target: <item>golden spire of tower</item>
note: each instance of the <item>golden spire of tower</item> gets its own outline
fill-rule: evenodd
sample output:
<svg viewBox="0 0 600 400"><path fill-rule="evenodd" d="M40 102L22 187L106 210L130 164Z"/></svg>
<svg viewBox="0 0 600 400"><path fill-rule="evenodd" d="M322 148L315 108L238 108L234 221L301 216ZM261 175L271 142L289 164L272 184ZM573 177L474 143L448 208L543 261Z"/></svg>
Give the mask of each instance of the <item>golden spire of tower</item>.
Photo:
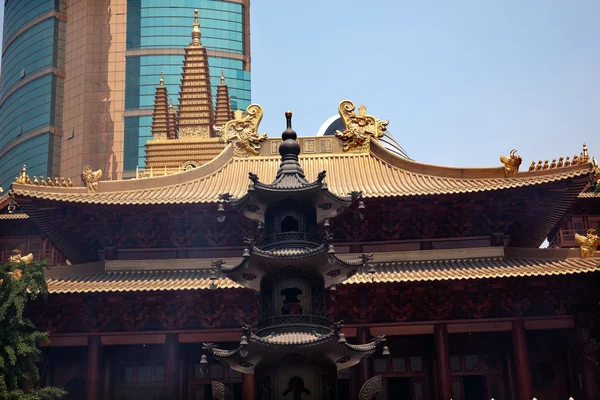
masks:
<svg viewBox="0 0 600 400"><path fill-rule="evenodd" d="M161 74L159 84L156 88L151 131L152 133L153 139L166 139L168 131L168 96L167 89L164 84L164 79L161 71Z"/></svg>
<svg viewBox="0 0 600 400"><path fill-rule="evenodd" d="M178 122L180 139L201 138L215 137L213 125L214 117L208 60L206 49L200 44L200 33L197 10L195 11L194 24L192 32L192 42L185 50L183 70L179 95Z"/></svg>
<svg viewBox="0 0 600 400"><path fill-rule="evenodd" d="M217 89L216 101L215 116L215 126L223 126L229 121L233 119L233 115L230 104L230 98L228 92L228 87L225 83L224 71L222 69L221 74L221 82Z"/></svg>
<svg viewBox="0 0 600 400"><path fill-rule="evenodd" d="M201 46L201 40L200 42L201 34L199 27L198 10L194 10L194 20L192 34L192 41L189 46Z"/></svg>
<svg viewBox="0 0 600 400"><path fill-rule="evenodd" d="M173 106L172 99L173 98L169 98L169 103L167 123L167 138L170 139L177 139L177 118L176 113Z"/></svg>

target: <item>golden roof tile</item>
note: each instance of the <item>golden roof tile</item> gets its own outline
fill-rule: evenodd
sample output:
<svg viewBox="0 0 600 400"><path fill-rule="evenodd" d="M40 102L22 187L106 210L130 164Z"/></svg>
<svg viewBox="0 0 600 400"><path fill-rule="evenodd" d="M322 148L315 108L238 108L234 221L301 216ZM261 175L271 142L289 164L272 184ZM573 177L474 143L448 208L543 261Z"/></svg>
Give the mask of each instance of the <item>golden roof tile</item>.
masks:
<svg viewBox="0 0 600 400"><path fill-rule="evenodd" d="M463 168L443 167L419 163L399 157L383 148L379 143L373 142L368 153L356 154L344 154L339 147L330 152L300 153L300 163L308 179L316 178L319 172L326 170L329 190L338 195L345 195L352 190L361 189L364 197L394 197L438 195L494 191L539 185L589 175L592 166L591 162L567 167L519 173L516 177L505 177L503 167L489 168ZM278 146L277 140L269 139L266 145L262 146L260 156L248 158L234 157L232 145L227 146L214 160L190 171L159 177L120 181L101 181L97 193L89 193L83 188L69 188L14 184L12 188L16 195L20 196L74 203L138 205L143 204L182 204L218 202L218 194L227 192L239 197L248 190L248 171L255 173L265 182L273 181L281 158L268 153ZM314 140L332 140L317 138L301 138L301 145ZM303 145L303 149L310 147Z"/></svg>
<svg viewBox="0 0 600 400"><path fill-rule="evenodd" d="M24 213L15 213L13 214L0 214L0 220L14 220L29 219L29 215Z"/></svg>
<svg viewBox="0 0 600 400"><path fill-rule="evenodd" d="M375 262L376 274L356 274L343 284L416 282L529 277L536 276L555 276L597 272L600 261L600 253L596 253L596 258L580 258L576 250L560 249L529 249L499 248L490 248L500 256L485 257L486 248L471 249L437 250L412 252L380 253L375 254ZM209 289L213 282L218 289L229 289L242 288L237 283L225 278L211 279L210 269L197 267L211 264L210 260L204 259L195 260L172 260L142 261L145 269L132 270L140 261L128 261L118 262L125 266L110 270L101 262L79 266L59 267L47 273L47 282L50 293L83 293L185 290ZM474 258L437 259L438 256L459 255L474 254ZM173 264L182 267L167 270L154 268L167 264ZM61 273L60 268L69 268L71 273ZM356 258L356 254L341 256L347 259Z"/></svg>

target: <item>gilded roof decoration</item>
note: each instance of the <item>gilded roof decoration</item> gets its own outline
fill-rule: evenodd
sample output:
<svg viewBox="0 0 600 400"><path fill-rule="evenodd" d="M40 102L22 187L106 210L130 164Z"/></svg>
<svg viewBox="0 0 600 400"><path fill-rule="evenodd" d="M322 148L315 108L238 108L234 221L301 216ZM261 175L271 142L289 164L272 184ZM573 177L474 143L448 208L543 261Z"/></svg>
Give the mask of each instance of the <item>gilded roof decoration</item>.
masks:
<svg viewBox="0 0 600 400"><path fill-rule="evenodd" d="M47 177L47 181L43 176L39 175L39 181L37 176L33 176L33 181L27 174L27 169L26 165L24 165L21 172L15 179L14 183L19 184L40 186L61 187L69 187L71 188L75 186L70 178L66 179L63 177L54 177L54 181L51 177ZM0 187L0 193L3 191Z"/></svg>
<svg viewBox="0 0 600 400"><path fill-rule="evenodd" d="M82 180L86 186L88 192L98 192L99 183L98 183L102 176L102 169L93 171L90 165L85 165L82 172L81 177Z"/></svg>
<svg viewBox="0 0 600 400"><path fill-rule="evenodd" d="M586 236L575 233L575 240L580 246L581 257L584 258L594 257L595 252L600 244L600 237L594 233L597 231L594 229L588 229Z"/></svg>
<svg viewBox="0 0 600 400"><path fill-rule="evenodd" d="M512 149L509 156L503 156L505 155L500 156L500 160L504 167L505 177L513 177L517 175L520 166L522 162L522 158L516 154L517 149Z"/></svg>
<svg viewBox="0 0 600 400"><path fill-rule="evenodd" d="M538 162L532 161L529 167L529 171L535 171L551 169L567 167L577 165L585 164L590 162L590 158L586 144L583 144L583 149L580 155L574 155L571 160L570 156L557 158L559 159L554 158L551 162L548 160L539 160Z"/></svg>
<svg viewBox="0 0 600 400"><path fill-rule="evenodd" d="M359 153L368 152L371 140L379 138L383 136L389 122L389 120L382 121L377 119L373 116L366 114L366 106L360 105L358 114L355 111L355 106L353 102L349 100L344 100L339 105L338 109L345 126L344 132L336 131L335 136L342 141L344 151L347 152Z"/></svg>
<svg viewBox="0 0 600 400"><path fill-rule="evenodd" d="M31 253L25 256L22 256L21 251L17 249L15 249L14 251L13 249L14 255L10 256L8 262L14 264L23 263L26 265L30 264L33 259L33 254Z"/></svg>
<svg viewBox="0 0 600 400"><path fill-rule="evenodd" d="M262 144L267 138L266 133L258 135L258 128L263 116L263 111L261 106L256 104L252 104L247 108L245 117L242 116L241 110L236 110L234 119L226 123L222 130L223 137L226 142L233 144L233 155L236 157L248 157L260 155L259 151Z"/></svg>

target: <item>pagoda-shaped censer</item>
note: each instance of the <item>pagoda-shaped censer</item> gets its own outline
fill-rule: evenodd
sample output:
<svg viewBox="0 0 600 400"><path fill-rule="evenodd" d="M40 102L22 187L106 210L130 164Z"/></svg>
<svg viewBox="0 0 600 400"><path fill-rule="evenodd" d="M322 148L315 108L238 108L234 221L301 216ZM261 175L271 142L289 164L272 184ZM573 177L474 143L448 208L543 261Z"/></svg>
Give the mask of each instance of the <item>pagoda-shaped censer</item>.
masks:
<svg viewBox="0 0 600 400"><path fill-rule="evenodd" d="M300 146L291 125L292 113L286 112L287 128L283 133L280 147L281 161L275 180L271 183L262 183L257 175L250 173L250 183L247 193L239 198L221 194L221 199L264 227L265 235L260 246L255 246L249 241L241 262L233 267L218 261L214 262L223 274L246 288L260 291L260 320L255 334L250 326L243 326L239 347L232 350L219 349L212 344L205 344L204 349L216 359L243 373L255 375L255 396L261 400L289 399L294 400L302 399L325 400L336 399L336 387L337 371L352 366L381 347L383 354L390 354L383 336L374 338L370 343L357 345L348 343L342 331L342 322L333 323L326 317L325 290L344 281L362 268L372 269L370 255L363 255L355 262L348 262L337 257L328 232L322 237L317 234L318 224L329 227L329 220L357 204L361 217L364 206L359 191L340 197L330 192L325 181L325 170L312 183L307 180L299 163ZM206 355L202 355L201 363L208 363ZM224 204L219 204L219 211L224 213Z"/></svg>

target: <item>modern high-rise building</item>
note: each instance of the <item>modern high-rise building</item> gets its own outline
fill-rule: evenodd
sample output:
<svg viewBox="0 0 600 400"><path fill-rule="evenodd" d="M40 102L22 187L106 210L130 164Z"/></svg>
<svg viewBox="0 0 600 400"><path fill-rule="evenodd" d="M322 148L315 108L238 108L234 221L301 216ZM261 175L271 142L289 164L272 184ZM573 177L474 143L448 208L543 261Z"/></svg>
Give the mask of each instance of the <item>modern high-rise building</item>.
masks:
<svg viewBox="0 0 600 400"><path fill-rule="evenodd" d="M155 89L162 70L165 84L177 109L185 49L190 43L190 34L195 8L198 12L203 46L207 48L212 90L215 98L223 69L233 109L245 109L250 103L250 61L249 0L5 0L5 9L0 98L0 186L6 189L25 163L30 175L60 176L78 181L84 164L103 171L104 178L117 179L134 175L137 166L144 166L145 143L150 140Z"/></svg>
<svg viewBox="0 0 600 400"><path fill-rule="evenodd" d="M65 65L66 1L44 0L5 0L4 5L4 15L0 99L0 187L6 189L25 163L32 175L57 175L60 168L60 160L63 111L63 99L65 76Z"/></svg>

